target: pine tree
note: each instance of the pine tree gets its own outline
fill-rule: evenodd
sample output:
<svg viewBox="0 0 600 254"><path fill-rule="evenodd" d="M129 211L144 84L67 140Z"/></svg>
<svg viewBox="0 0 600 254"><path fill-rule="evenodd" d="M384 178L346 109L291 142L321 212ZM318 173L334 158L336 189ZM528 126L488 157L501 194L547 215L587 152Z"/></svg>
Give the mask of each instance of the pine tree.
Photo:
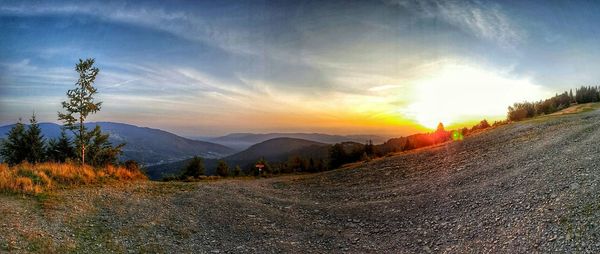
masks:
<svg viewBox="0 0 600 254"><path fill-rule="evenodd" d="M570 103L574 103L575 101L575 100L572 89L570 89L569 94Z"/></svg>
<svg viewBox="0 0 600 254"><path fill-rule="evenodd" d="M40 162L44 160L45 150L44 144L45 142L42 134L40 133L42 132L36 119L35 114L33 114L30 120L30 124L26 132L24 138L24 147L26 154L27 161L31 163L36 163Z"/></svg>
<svg viewBox="0 0 600 254"><path fill-rule="evenodd" d="M236 165L236 166L233 172L234 174L234 176L240 176L242 173L242 171L239 165Z"/></svg>
<svg viewBox="0 0 600 254"><path fill-rule="evenodd" d="M183 171L181 177L184 178L190 177L197 178L202 175L204 175L204 163L202 158L195 156L188 163L183 169Z"/></svg>
<svg viewBox="0 0 600 254"><path fill-rule="evenodd" d="M229 176L229 167L225 161L223 160L219 160L218 163L216 170L216 174L220 176L225 177Z"/></svg>
<svg viewBox="0 0 600 254"><path fill-rule="evenodd" d="M75 158L76 155L71 141L67 135L64 128L61 128L61 133L59 139L51 139L48 143L46 152L48 160L56 162L64 162L68 159Z"/></svg>
<svg viewBox="0 0 600 254"><path fill-rule="evenodd" d="M339 167L345 163L346 161L346 153L343 148L342 144L338 143L337 143L330 147L329 152L329 165L331 169L334 169Z"/></svg>
<svg viewBox="0 0 600 254"><path fill-rule="evenodd" d="M58 152L59 152L60 156L58 157L60 162L64 162L68 159L73 158L76 156L74 148L71 141L68 136L67 136L64 128L61 128L61 133L56 146Z"/></svg>
<svg viewBox="0 0 600 254"><path fill-rule="evenodd" d="M311 157L309 158L308 167L307 167L309 172L317 172L318 170L315 164L315 162L313 158Z"/></svg>
<svg viewBox="0 0 600 254"><path fill-rule="evenodd" d="M326 169L326 164L324 160L321 158L317 161L316 165L318 173L319 172L325 171L327 168Z"/></svg>
<svg viewBox="0 0 600 254"><path fill-rule="evenodd" d="M442 122L441 122L437 125L436 132L444 132L445 130L444 126Z"/></svg>
<svg viewBox="0 0 600 254"><path fill-rule="evenodd" d="M8 133L8 135L0 150L0 154L3 158L4 162L13 165L21 162L25 160L27 155L25 148L25 127L20 118L19 120L15 125Z"/></svg>
<svg viewBox="0 0 600 254"><path fill-rule="evenodd" d="M124 143L120 144L115 147L109 142L109 135L102 133L100 128L97 124L94 129L86 135L87 138L84 143L89 145L86 151L86 155L89 159L89 163L94 166L104 166L110 164L116 164L119 156L122 152L122 147L126 145Z"/></svg>
<svg viewBox="0 0 600 254"><path fill-rule="evenodd" d="M364 148L365 152L368 156L372 156L374 153L374 146L372 142L372 140L368 140L366 143Z"/></svg>
<svg viewBox="0 0 600 254"><path fill-rule="evenodd" d="M95 102L93 96L97 93L97 89L92 86L99 71L99 68L93 67L94 59L91 58L84 60L79 59L79 63L75 65L75 69L79 74L79 78L76 84L76 88L67 91L68 101L62 101L62 107L67 111L64 113L58 112L58 119L64 121L66 128L72 131L75 136L75 143L78 150L81 163L85 165L85 158L87 142L85 141L89 140L88 134L84 125L85 120L89 114L94 113L100 110L102 102Z"/></svg>

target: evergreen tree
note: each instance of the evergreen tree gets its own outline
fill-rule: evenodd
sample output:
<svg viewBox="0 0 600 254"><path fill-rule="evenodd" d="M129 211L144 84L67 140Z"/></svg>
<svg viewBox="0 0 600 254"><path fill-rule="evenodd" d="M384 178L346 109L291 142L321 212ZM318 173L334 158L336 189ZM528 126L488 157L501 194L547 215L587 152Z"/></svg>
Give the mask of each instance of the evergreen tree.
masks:
<svg viewBox="0 0 600 254"><path fill-rule="evenodd" d="M123 143L115 147L109 142L109 135L102 133L100 128L97 124L94 129L85 136L89 139L84 140L88 147L86 151L86 155L89 159L89 163L94 166L104 166L110 164L116 164L119 156L122 152L122 148L125 144Z"/></svg>
<svg viewBox="0 0 600 254"><path fill-rule="evenodd" d="M437 125L436 132L444 132L445 130L444 126L442 122L441 122Z"/></svg>
<svg viewBox="0 0 600 254"><path fill-rule="evenodd" d="M318 170L315 164L315 162L313 158L311 158L313 157L309 158L308 167L307 167L309 172L318 172Z"/></svg>
<svg viewBox="0 0 600 254"><path fill-rule="evenodd" d="M30 124L26 132L25 132L23 149L25 149L26 157L28 162L33 163L37 163L43 161L45 153L44 146L45 142L38 123L36 119L35 114L33 114L30 120Z"/></svg>
<svg viewBox="0 0 600 254"><path fill-rule="evenodd" d="M374 153L374 146L371 139L370 141L369 139L365 145L365 152L368 156L372 156Z"/></svg>
<svg viewBox="0 0 600 254"><path fill-rule="evenodd" d="M25 160L27 155L25 147L25 127L20 118L19 120L15 125L8 133L8 135L2 146L0 150L0 154L3 158L4 162L13 165L21 162Z"/></svg>
<svg viewBox="0 0 600 254"><path fill-rule="evenodd" d="M236 166L233 172L234 174L234 176L239 176L243 173L239 165L236 165Z"/></svg>
<svg viewBox="0 0 600 254"><path fill-rule="evenodd" d="M75 65L75 69L79 74L79 78L76 84L76 88L67 91L68 101L62 101L62 107L67 111L64 113L58 112L58 119L63 121L67 129L71 130L75 136L75 143L78 151L81 163L85 164L86 147L87 145L86 141L89 140L88 134L84 125L85 120L89 114L99 111L101 107L101 102L94 102L94 96L97 92L97 89L92 86L100 69L93 67L94 61L95 60L91 58L84 60L79 59L79 63Z"/></svg>
<svg viewBox="0 0 600 254"><path fill-rule="evenodd" d="M570 89L569 94L570 103L574 103L575 101L575 97L574 97L572 89Z"/></svg>
<svg viewBox="0 0 600 254"><path fill-rule="evenodd" d="M219 160L218 163L216 170L216 174L220 176L225 177L229 176L229 167L225 161L223 160Z"/></svg>
<svg viewBox="0 0 600 254"><path fill-rule="evenodd" d="M181 177L184 178L190 177L197 178L204 174L204 163L202 158L195 156L188 163L183 169L183 171Z"/></svg>
<svg viewBox="0 0 600 254"><path fill-rule="evenodd" d="M47 149L47 159L51 161L58 162L64 162L68 159L75 158L76 154L71 141L67 135L64 128L61 128L61 133L59 139L51 139L48 144Z"/></svg>
<svg viewBox="0 0 600 254"><path fill-rule="evenodd" d="M283 173L289 173L301 171L303 170L303 160L297 155L290 157L287 164L287 170Z"/></svg>
<svg viewBox="0 0 600 254"><path fill-rule="evenodd" d="M334 169L339 167L345 163L346 161L346 153L343 148L342 144L337 143L332 146L329 150L329 165L331 169Z"/></svg>
<svg viewBox="0 0 600 254"><path fill-rule="evenodd" d="M318 173L319 172L321 172L327 170L325 161L321 158L317 161L316 165Z"/></svg>

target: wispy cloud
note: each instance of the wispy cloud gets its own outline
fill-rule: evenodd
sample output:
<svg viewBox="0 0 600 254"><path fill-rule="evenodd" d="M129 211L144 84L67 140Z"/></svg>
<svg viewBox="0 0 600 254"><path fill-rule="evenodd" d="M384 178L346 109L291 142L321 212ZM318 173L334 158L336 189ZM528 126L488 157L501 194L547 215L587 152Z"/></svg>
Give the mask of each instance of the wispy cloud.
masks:
<svg viewBox="0 0 600 254"><path fill-rule="evenodd" d="M35 2L15 1L0 3L0 16L20 16L10 21L29 28L22 28L11 23L5 25L13 40L29 45L10 54L10 62L0 66L0 93L0 102L4 107L15 94L35 96L37 92L45 93L44 84L60 84L51 91L61 99L77 78L70 62L81 56L94 55L101 70L97 85L106 108L101 114L118 114L127 121L134 115L145 121L161 121L188 125L188 131L200 125L226 123L231 129L218 131L243 130L249 126L260 127L270 123L291 126L315 122L335 128L345 125L365 126L370 120L373 125L386 116L386 124L407 118L398 110L410 104L410 91L415 88L411 81L438 74L425 66L443 59L462 59L478 68L486 64L487 60L526 40L528 35L500 4L474 1L393 1L394 8L380 2L291 2L268 4L244 1L237 2L199 3L178 2L173 4L126 2ZM47 32L45 41L30 40L41 32ZM51 108L49 115L54 114L57 109ZM47 66L64 66L54 69ZM357 119L354 123L343 121Z"/></svg>
<svg viewBox="0 0 600 254"><path fill-rule="evenodd" d="M390 2L420 14L422 18L431 19L440 19L478 38L498 43L501 47L513 47L517 44L521 43L527 36L527 32L511 20L501 6L495 3L475 1L426 0L422 1L406 0L391 1Z"/></svg>
<svg viewBox="0 0 600 254"><path fill-rule="evenodd" d="M41 68L30 62L30 59L23 59L16 62L0 62L0 89L4 90L8 93L7 89L10 89L23 92L31 90L35 92L37 88L37 93L44 93L44 88L53 87L62 87L69 84L72 84L75 76L73 70L59 67Z"/></svg>
<svg viewBox="0 0 600 254"><path fill-rule="evenodd" d="M32 5L25 2L18 2L12 5L8 4L0 6L0 14L28 16L51 15L71 15L75 14L91 16L104 20L115 22L119 22L141 26L151 29L157 29L187 39L205 43L209 45L221 48L234 53L245 54L256 54L241 42L243 36L242 31L231 31L235 27L224 28L222 24L217 24L205 18L183 10L168 10L162 7L142 6L134 4L117 3L111 2L107 3L103 2L95 3L94 2L70 4L66 3L57 4L53 2L43 3Z"/></svg>

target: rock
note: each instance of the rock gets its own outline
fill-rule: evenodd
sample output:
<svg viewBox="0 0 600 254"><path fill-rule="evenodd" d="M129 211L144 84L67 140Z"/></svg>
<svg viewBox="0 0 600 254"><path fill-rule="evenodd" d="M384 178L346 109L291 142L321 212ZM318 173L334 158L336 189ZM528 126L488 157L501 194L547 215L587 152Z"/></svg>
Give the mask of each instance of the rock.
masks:
<svg viewBox="0 0 600 254"><path fill-rule="evenodd" d="M432 251L429 246L424 246L423 249L424 252L427 253L432 253Z"/></svg>
<svg viewBox="0 0 600 254"><path fill-rule="evenodd" d="M581 186L577 183L573 183L570 185L570 189L575 190L579 189L580 187Z"/></svg>

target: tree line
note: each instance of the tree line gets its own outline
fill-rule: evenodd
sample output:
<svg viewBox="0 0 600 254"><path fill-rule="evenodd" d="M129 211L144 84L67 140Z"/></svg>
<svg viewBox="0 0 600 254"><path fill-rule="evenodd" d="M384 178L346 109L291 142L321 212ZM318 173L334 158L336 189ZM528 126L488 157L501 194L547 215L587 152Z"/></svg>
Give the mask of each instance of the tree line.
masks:
<svg viewBox="0 0 600 254"><path fill-rule="evenodd" d="M100 70L94 66L94 59L81 60L74 66L79 76L74 88L67 91L68 100L61 102L64 112L58 112L58 120L64 123L59 137L45 140L34 113L29 121L29 125L22 124L21 118L10 131L0 150L0 154L5 162L12 165L26 161L30 163L50 162L75 162L97 166L101 166L118 163L118 157L122 152L122 148L125 144L114 146L109 142L109 134L103 133L98 125L90 131L85 125L85 121L89 115L98 112L101 108L102 102L96 102L94 96L98 91L93 85ZM65 131L70 131L74 138L72 140ZM134 164L136 162L127 162L128 165Z"/></svg>
<svg viewBox="0 0 600 254"><path fill-rule="evenodd" d="M519 121L527 118L554 113L568 107L572 104L576 103L578 104L594 102L600 102L600 87L596 86L582 86L576 90L574 95L572 89L568 92L563 92L562 94L558 94L548 99L535 102L520 102L508 107L507 119L511 121Z"/></svg>
<svg viewBox="0 0 600 254"><path fill-rule="evenodd" d="M256 162L248 164L243 167L239 165L232 167L224 160L218 160L215 170L215 175L222 177L255 176L267 176L283 174L306 172L313 173L325 171L330 168L327 162L324 158L317 158L310 156L293 155L286 161L269 161L264 158L260 158ZM163 177L163 180L180 180L197 179L206 176L206 168L203 158L195 156L184 165L180 170L179 175ZM259 169L255 166L259 164L263 165L263 168Z"/></svg>

